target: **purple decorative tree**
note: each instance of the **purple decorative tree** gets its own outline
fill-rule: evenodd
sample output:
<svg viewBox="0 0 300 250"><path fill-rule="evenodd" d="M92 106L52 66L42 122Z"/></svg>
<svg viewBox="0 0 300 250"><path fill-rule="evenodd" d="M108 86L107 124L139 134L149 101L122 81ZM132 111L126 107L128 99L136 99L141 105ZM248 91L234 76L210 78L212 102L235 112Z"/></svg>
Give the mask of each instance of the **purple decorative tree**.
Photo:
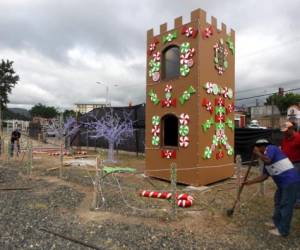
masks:
<svg viewBox="0 0 300 250"><path fill-rule="evenodd" d="M91 134L93 134L90 137L95 139L102 138L106 139L108 142L108 153L107 162L115 162L114 153L114 146L120 144L124 140L129 138L133 136L134 129L133 128L134 121L130 120L131 112L127 112L123 111L122 115L119 115L111 109L102 116L98 118L94 115L90 115L90 120L87 124Z"/></svg>
<svg viewBox="0 0 300 250"><path fill-rule="evenodd" d="M56 137L61 138L66 137L64 138L71 136L75 134L79 131L81 125L78 123L77 123L76 119L72 117L68 117L65 123L61 126L58 120L53 120L46 126L46 130L47 132L55 135Z"/></svg>

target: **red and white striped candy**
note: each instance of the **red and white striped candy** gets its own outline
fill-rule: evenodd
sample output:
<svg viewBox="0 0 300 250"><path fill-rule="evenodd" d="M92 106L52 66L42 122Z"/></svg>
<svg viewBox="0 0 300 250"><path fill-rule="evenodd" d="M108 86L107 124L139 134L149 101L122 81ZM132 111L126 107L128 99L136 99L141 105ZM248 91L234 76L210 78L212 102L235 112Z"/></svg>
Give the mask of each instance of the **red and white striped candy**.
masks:
<svg viewBox="0 0 300 250"><path fill-rule="evenodd" d="M173 85L166 85L165 90L165 92L171 92L173 87L171 86Z"/></svg>
<svg viewBox="0 0 300 250"><path fill-rule="evenodd" d="M183 112L180 116L180 117L179 121L181 125L187 125L189 122L190 118L188 114L184 113Z"/></svg>
<svg viewBox="0 0 300 250"><path fill-rule="evenodd" d="M145 190L140 193L141 196L146 197L154 198L165 199L170 199L172 195L171 193L167 192L163 192L147 191Z"/></svg>
<svg viewBox="0 0 300 250"><path fill-rule="evenodd" d="M189 48L185 55L187 58L192 58L193 57L195 53L195 49L193 48L190 49Z"/></svg>
<svg viewBox="0 0 300 250"><path fill-rule="evenodd" d="M180 143L179 143L181 147L184 147L185 148L189 146L189 138L186 136L181 136L180 139Z"/></svg>
<svg viewBox="0 0 300 250"><path fill-rule="evenodd" d="M193 201L194 199L191 195L184 193L182 194L176 195L176 198L179 200L189 200Z"/></svg>
<svg viewBox="0 0 300 250"><path fill-rule="evenodd" d="M192 200L177 200L177 205L180 207L185 208L193 206L192 205Z"/></svg>
<svg viewBox="0 0 300 250"><path fill-rule="evenodd" d="M157 52L153 54L153 57L154 61L159 62L161 58L161 56L160 52Z"/></svg>
<svg viewBox="0 0 300 250"><path fill-rule="evenodd" d="M188 63L189 59L189 57L187 53L185 54L180 55L180 64L182 64L183 65Z"/></svg>
<svg viewBox="0 0 300 250"><path fill-rule="evenodd" d="M156 126L153 126L151 131L153 136L158 136L160 133L160 126L158 125L154 125Z"/></svg>

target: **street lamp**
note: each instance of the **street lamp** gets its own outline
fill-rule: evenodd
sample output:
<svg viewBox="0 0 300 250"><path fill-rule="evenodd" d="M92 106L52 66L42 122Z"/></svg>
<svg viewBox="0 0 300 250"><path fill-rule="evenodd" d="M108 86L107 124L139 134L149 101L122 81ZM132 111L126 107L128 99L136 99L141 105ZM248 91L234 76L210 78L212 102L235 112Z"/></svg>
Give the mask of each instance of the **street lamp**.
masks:
<svg viewBox="0 0 300 250"><path fill-rule="evenodd" d="M119 86L117 84L109 85L105 83L97 81L96 83L102 85L104 85L106 88L106 103L107 107L110 103L111 106L111 96L109 101L109 86L113 86L115 87Z"/></svg>

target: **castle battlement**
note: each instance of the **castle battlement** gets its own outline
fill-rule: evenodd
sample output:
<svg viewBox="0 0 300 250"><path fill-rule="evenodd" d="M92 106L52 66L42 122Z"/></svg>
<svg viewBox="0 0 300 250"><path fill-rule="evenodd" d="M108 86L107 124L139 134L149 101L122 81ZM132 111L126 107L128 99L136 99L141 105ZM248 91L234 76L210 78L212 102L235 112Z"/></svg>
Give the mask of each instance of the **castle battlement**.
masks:
<svg viewBox="0 0 300 250"><path fill-rule="evenodd" d="M174 26L172 29L168 30L168 24L164 23L160 25L160 33L158 34L154 34L154 32L153 28L148 30L147 33L147 37L148 41L152 39L157 36L160 36L164 34L180 27L184 25L188 25L191 22L196 22L200 23L198 25L202 28L204 28L211 25L213 29L220 33L227 34L225 35L230 35L234 40L235 38L235 31L232 29L228 29L228 32L227 30L227 26L223 23L221 23L221 29L218 28L218 21L216 17L212 16L210 22L207 21L207 13L203 10L199 8L191 12L190 21L190 22L183 24L183 20L182 16L178 17L174 19Z"/></svg>

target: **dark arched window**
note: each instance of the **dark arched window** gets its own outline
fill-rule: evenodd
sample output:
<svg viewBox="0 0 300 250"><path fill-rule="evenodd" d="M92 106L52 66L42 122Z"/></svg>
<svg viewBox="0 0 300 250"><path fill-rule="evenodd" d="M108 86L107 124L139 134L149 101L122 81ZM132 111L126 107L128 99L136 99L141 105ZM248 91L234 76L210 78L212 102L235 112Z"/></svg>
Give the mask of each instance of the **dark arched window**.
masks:
<svg viewBox="0 0 300 250"><path fill-rule="evenodd" d="M167 80L177 78L180 76L180 51L178 47L176 46L169 46L171 47L167 47L163 52L162 63L162 79Z"/></svg>
<svg viewBox="0 0 300 250"><path fill-rule="evenodd" d="M162 138L163 146L168 146L177 147L178 145L178 118L174 115L170 114L166 114L162 119L162 130L163 128L162 134Z"/></svg>

